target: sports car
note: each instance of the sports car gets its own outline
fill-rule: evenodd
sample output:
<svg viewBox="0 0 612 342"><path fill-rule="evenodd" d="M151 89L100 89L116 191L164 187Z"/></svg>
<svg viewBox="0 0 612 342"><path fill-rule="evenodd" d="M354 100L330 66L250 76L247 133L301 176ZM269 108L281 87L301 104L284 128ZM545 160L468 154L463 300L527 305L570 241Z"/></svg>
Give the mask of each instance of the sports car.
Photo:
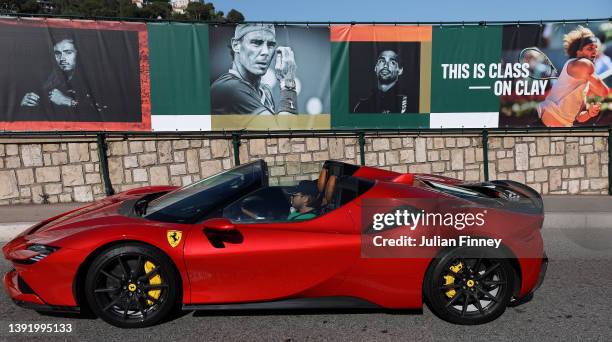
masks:
<svg viewBox="0 0 612 342"><path fill-rule="evenodd" d="M547 263L540 231L543 219L543 205L539 193L524 185L510 181L470 183L451 178L424 174L399 173L377 168L330 161L324 163L317 179L310 180L314 190L311 216L290 220L296 188L286 185L270 185L266 162L258 160L203 179L185 187L153 186L126 191L41 222L27 229L3 247L3 255L15 267L4 276L4 288L17 305L39 311L88 312L115 326L129 328L149 326L168 319L175 310L225 310L358 308L419 309L426 303L432 312L444 320L458 324L479 324L496 319L510 306L528 301L544 279ZM481 213L480 227L447 229L438 222L430 229L416 226L415 216L427 211L464 218ZM397 218L412 217L412 221L375 225L376 213ZM411 239L425 242L410 247L401 243Z"/></svg>

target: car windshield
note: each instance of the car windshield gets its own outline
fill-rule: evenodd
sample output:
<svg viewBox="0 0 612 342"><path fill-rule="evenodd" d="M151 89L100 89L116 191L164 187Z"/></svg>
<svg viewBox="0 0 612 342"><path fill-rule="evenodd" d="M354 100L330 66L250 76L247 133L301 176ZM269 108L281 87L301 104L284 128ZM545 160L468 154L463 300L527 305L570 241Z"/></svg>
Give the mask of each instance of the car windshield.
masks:
<svg viewBox="0 0 612 342"><path fill-rule="evenodd" d="M146 210L145 218L158 221L182 223L193 223L230 201L235 200L237 196L241 196L250 191L266 185L265 164L259 161L240 166L173 191L151 201Z"/></svg>

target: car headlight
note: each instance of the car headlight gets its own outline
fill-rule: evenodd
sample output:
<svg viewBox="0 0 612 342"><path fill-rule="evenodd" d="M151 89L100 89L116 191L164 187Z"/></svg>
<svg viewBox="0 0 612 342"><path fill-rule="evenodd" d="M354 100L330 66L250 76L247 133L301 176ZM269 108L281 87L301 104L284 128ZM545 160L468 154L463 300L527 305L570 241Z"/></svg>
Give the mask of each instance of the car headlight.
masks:
<svg viewBox="0 0 612 342"><path fill-rule="evenodd" d="M27 247L27 251L28 250L39 253L36 255L26 260L30 261L25 263L32 264L42 260L51 254L59 249L58 247L54 247L40 244L34 244Z"/></svg>

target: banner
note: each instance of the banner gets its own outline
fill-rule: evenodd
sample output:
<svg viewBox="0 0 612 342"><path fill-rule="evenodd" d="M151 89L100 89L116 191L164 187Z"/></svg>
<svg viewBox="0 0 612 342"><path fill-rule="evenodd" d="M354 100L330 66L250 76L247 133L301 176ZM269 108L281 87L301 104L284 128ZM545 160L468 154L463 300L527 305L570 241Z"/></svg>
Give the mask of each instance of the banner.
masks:
<svg viewBox="0 0 612 342"><path fill-rule="evenodd" d="M0 43L4 48L0 50L2 69L0 76L0 130L150 130L149 69L146 25L137 23L55 20L28 20L2 19L0 23Z"/></svg>
<svg viewBox="0 0 612 342"><path fill-rule="evenodd" d="M0 41L5 48L0 51L0 130L121 130L188 131L259 130L463 128L609 126L612 122L609 88L612 83L612 22L492 25L277 25L254 23L236 25L169 23L137 23L52 19L0 19Z"/></svg>

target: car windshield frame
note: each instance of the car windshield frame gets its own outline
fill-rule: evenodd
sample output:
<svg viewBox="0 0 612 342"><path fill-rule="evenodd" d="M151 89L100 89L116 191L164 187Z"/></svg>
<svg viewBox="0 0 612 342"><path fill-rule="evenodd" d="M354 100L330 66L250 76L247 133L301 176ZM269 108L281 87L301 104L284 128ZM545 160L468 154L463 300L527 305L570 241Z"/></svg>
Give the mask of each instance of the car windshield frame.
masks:
<svg viewBox="0 0 612 342"><path fill-rule="evenodd" d="M152 200L148 205L143 218L156 221L191 224L198 222L211 213L221 208L250 192L268 185L268 175L266 163L261 159L250 163L241 165L217 174L210 176L192 184L179 188Z"/></svg>

